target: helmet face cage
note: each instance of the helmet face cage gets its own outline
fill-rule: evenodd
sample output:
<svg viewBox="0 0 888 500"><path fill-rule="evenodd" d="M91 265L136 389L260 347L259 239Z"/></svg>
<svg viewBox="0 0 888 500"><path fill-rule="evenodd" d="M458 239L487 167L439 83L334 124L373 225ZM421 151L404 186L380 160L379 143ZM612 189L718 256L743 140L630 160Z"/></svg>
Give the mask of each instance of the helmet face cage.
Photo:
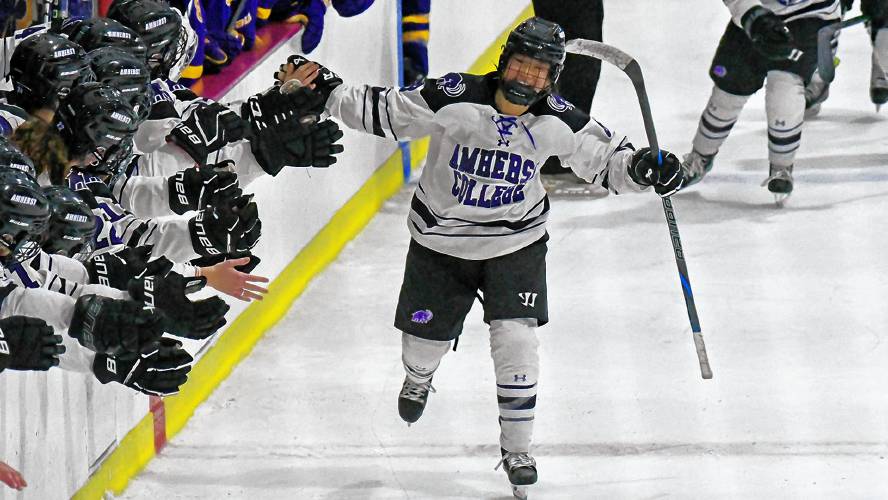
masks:
<svg viewBox="0 0 888 500"><path fill-rule="evenodd" d="M96 76L97 82L116 88L137 112L140 121L146 119L150 106L149 92L150 78L150 73L143 59L139 59L134 55L114 47L104 47L92 51L88 54L91 66Z"/></svg>
<svg viewBox="0 0 888 500"><path fill-rule="evenodd" d="M44 251L51 254L57 254L73 258L83 262L91 256L93 249L93 241L96 229L95 219L90 209L82 199L65 186L50 186L43 190L50 202L50 214L48 226L41 239L41 246Z"/></svg>
<svg viewBox="0 0 888 500"><path fill-rule="evenodd" d="M166 77L171 80L177 81L194 58L197 50L198 42L197 35L184 15L180 13L181 18L181 26L174 57L170 68Z"/></svg>
<svg viewBox="0 0 888 500"><path fill-rule="evenodd" d="M128 159L132 152L132 137L138 128L139 122L138 116L129 103L117 89L96 83L81 85L62 103L56 116L56 125L68 148L72 158L83 158L83 168L95 174L105 174L112 173Z"/></svg>
<svg viewBox="0 0 888 500"><path fill-rule="evenodd" d="M559 25L541 18L535 17L523 22L510 33L499 60L498 69L503 89L508 100L517 104L530 105L551 91L561 73L566 53L565 46L566 42L564 32ZM510 60L515 54L521 54L543 62L549 63L549 87L540 91L515 81L505 81L503 77Z"/></svg>
<svg viewBox="0 0 888 500"><path fill-rule="evenodd" d="M7 169L0 172L0 210L2 214L0 221L0 248L4 248L7 255L0 258L5 266L24 262L36 256L40 248L37 240L46 228L49 216L49 203L34 180L21 171Z"/></svg>
<svg viewBox="0 0 888 500"><path fill-rule="evenodd" d="M141 37L147 47L147 61L152 73L152 78L168 78L171 70L186 49L187 41L187 34L182 30L183 22L181 14L164 3L153 0L117 0L111 6L108 12L108 17L118 21L136 31Z"/></svg>

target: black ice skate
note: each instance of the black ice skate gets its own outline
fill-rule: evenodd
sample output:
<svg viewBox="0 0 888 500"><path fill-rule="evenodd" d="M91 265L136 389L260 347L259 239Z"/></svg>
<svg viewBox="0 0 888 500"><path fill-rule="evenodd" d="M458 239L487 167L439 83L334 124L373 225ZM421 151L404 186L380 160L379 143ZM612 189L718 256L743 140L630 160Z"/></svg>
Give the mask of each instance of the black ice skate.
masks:
<svg viewBox="0 0 888 500"><path fill-rule="evenodd" d="M879 57L874 49L872 56L872 65L870 87L870 94L871 100L876 106L877 113L881 106L888 101L888 73L884 67L880 64Z"/></svg>
<svg viewBox="0 0 888 500"><path fill-rule="evenodd" d="M512 486L513 495L517 498L523 500L527 500L528 496L526 487L536 483L538 478L535 459L527 452L514 453L501 449L502 458L495 470L502 465Z"/></svg>
<svg viewBox="0 0 888 500"><path fill-rule="evenodd" d="M431 385L431 379L429 382L420 384L413 382L409 377L405 377L404 383L398 399L398 409L400 417L409 425L417 421L421 417L427 402L429 392L436 392Z"/></svg>
<svg viewBox="0 0 888 500"><path fill-rule="evenodd" d="M793 189L792 165L785 167L772 165L770 167L770 175L762 184L762 186L767 185L768 190L774 194L778 207L783 207L784 202L789 196Z"/></svg>
<svg viewBox="0 0 888 500"><path fill-rule="evenodd" d="M699 182L703 177L711 171L715 154L704 155L695 150L683 156L682 167L686 181L683 186L687 187Z"/></svg>

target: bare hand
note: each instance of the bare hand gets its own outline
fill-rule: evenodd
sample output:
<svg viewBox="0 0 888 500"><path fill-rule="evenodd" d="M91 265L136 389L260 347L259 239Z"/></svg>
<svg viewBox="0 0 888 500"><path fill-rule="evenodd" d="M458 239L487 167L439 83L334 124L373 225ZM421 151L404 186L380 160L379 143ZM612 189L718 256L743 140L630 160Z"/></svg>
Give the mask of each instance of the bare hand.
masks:
<svg viewBox="0 0 888 500"><path fill-rule="evenodd" d="M12 488L17 490L21 490L28 485L27 484L22 475L17 471L5 463L0 460L0 481Z"/></svg>
<svg viewBox="0 0 888 500"><path fill-rule="evenodd" d="M303 86L307 86L311 89L315 88L314 80L317 78L320 67L316 62L309 62L296 69L295 64L289 63L280 65L279 71L275 75L277 79L282 84L291 80L298 80Z"/></svg>
<svg viewBox="0 0 888 500"><path fill-rule="evenodd" d="M254 300L263 300L263 294L269 293L267 289L254 283L269 283L269 278L245 273L237 270L236 267L249 263L249 257L239 259L227 260L213 266L201 268L201 273L207 280L209 286L225 294L247 302Z"/></svg>

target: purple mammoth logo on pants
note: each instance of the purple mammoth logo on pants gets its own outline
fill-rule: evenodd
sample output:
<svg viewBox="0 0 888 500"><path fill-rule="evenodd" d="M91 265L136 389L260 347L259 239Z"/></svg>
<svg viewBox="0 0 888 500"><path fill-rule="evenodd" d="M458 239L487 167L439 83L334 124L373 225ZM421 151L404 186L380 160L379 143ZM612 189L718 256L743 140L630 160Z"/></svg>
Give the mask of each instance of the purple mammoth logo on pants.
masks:
<svg viewBox="0 0 888 500"><path fill-rule="evenodd" d="M433 313L429 310L420 310L413 313L411 317L411 321L415 323L426 324L430 322L433 317Z"/></svg>

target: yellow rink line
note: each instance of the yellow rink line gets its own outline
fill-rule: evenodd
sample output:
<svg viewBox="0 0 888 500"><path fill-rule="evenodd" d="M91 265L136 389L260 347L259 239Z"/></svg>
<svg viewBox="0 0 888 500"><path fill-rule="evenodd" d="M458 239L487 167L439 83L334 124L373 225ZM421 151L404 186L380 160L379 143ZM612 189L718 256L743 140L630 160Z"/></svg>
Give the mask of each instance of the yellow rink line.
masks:
<svg viewBox="0 0 888 500"><path fill-rule="evenodd" d="M270 284L269 293L264 300L255 302L245 309L219 337L216 343L196 363L180 393L165 399L166 438L171 439L183 428L196 409L250 352L263 335L281 319L315 276L337 257L342 248L366 226L386 200L399 191L404 181L402 154L399 148L367 181ZM73 499L101 499L107 490L117 495L123 492L131 479L142 470L155 455L155 435L153 414L149 412L126 436L83 487L74 494ZM469 73L486 73L495 68L499 53L509 30L533 13L529 5L513 22L484 52L469 69ZM428 137L410 142L411 165L419 165L428 151Z"/></svg>

